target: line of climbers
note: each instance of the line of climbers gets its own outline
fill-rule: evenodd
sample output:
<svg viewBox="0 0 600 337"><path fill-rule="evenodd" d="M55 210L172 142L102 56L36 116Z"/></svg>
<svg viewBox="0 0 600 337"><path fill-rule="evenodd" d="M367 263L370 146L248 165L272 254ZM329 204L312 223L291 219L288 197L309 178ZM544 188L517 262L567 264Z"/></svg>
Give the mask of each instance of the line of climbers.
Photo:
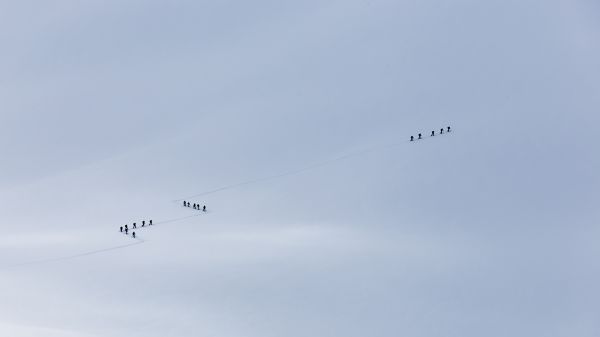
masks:
<svg viewBox="0 0 600 337"><path fill-rule="evenodd" d="M194 209L201 210L206 213L206 205L200 206L202 205L194 203L193 205L186 201L184 201L183 204L184 207L193 207ZM125 225L120 227L120 232L125 234L128 235L130 229L126 223ZM147 223L149 227L153 225L153 220L149 220L146 224L146 220L142 220L141 225L141 227L145 227ZM136 222L133 222L131 230L139 228L138 227ZM136 239L136 236L135 231L132 231L132 237Z"/></svg>
<svg viewBox="0 0 600 337"><path fill-rule="evenodd" d="M447 130L448 133L451 132L451 127L449 126L448 125ZM440 130L440 134L444 134L444 128L441 128ZM418 135L418 139L422 139L422 135L420 132ZM429 136L435 136L435 131L431 131L431 135ZM414 136L411 136L410 139L410 141L414 141L415 140Z"/></svg>
<svg viewBox="0 0 600 337"><path fill-rule="evenodd" d="M202 209L200 205L195 203L193 205L186 201L183 201L183 206L186 207L192 207L192 208L197 210L201 210L206 213L206 205L202 205ZM129 229L127 224L123 227L122 225L120 228L120 232L123 233L123 232L127 235L128 235ZM143 219L141 227L145 227L146 223L145 219L144 221ZM447 133L451 132L451 128L449 125L447 128ZM133 225L133 229L137 229L137 225L134 221ZM412 136L411 135L410 140L410 141L414 141L416 137ZM420 132L418 135L418 139L422 139L422 135ZM135 232L133 230L132 233L133 238L137 237L136 236ZM148 225L150 226L153 224L151 219L150 221L149 219ZM440 129L440 134L444 133L444 128ZM431 131L431 136L435 136L435 131Z"/></svg>
<svg viewBox="0 0 600 337"><path fill-rule="evenodd" d="M189 206L191 205L190 202L183 201L183 206L186 207L193 207L193 209L200 210L206 212L206 205L203 205L201 209L201 207L200 204L198 204L194 203L193 206Z"/></svg>
<svg viewBox="0 0 600 337"><path fill-rule="evenodd" d="M120 228L120 232L123 233L123 232L127 235L128 235L129 229L127 224L124 225L126 226L121 226ZM132 229L136 229L137 227L137 223L134 222L132 225ZM141 226L141 227L145 227L146 226L146 222L147 221L143 220ZM148 224L149 226L153 225L153 221L149 219ZM134 230L132 233L133 238L137 237L136 236Z"/></svg>

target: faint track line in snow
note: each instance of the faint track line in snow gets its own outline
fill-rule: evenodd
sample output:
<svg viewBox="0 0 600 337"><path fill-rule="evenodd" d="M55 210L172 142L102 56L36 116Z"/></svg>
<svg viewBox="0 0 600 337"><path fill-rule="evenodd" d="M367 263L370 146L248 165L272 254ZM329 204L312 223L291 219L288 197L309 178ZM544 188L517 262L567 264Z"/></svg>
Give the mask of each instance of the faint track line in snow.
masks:
<svg viewBox="0 0 600 337"><path fill-rule="evenodd" d="M376 146L342 155L333 158L318 162L296 169L287 171L280 173L258 178L223 186L196 194L181 198L172 200L172 202L178 202L220 192L223 191L247 185L264 182L298 174L329 165L333 163L357 156L387 148L397 146L404 143L391 143L391 144Z"/></svg>
<svg viewBox="0 0 600 337"><path fill-rule="evenodd" d="M175 222L183 220L194 217L200 216L204 213L198 213L200 214L195 214L177 218L166 220L160 221L153 224L152 226L157 225ZM146 227L148 227L147 225Z"/></svg>
<svg viewBox="0 0 600 337"><path fill-rule="evenodd" d="M406 142L395 142L359 150L315 163L296 169L286 171L276 174L227 185L193 195L178 199L173 200L173 202L180 202L184 200L191 199L247 185L264 182L298 174L325 166L354 157L396 146L407 143ZM63 261L75 259L130 247L145 243L144 239L138 238L133 239L137 242L107 248L99 249L71 255L36 260L0 267L0 270L9 270L34 265L38 265ZM199 216L205 213L201 213L156 222L151 226L175 222ZM136 228L136 230L151 227L150 225ZM432 137L428 137L414 142L416 143Z"/></svg>
<svg viewBox="0 0 600 337"><path fill-rule="evenodd" d="M0 267L0 270L7 270L30 266L70 260L103 253L116 250L123 249L145 243L146 241L138 237L132 240L137 241L132 243L105 248L93 250L75 254L57 257L34 260L16 264L8 265ZM202 214L195 214L186 216L154 222L152 226L175 222L198 216ZM139 227L134 230L139 230L143 227ZM146 228L151 226L146 226Z"/></svg>
<svg viewBox="0 0 600 337"><path fill-rule="evenodd" d="M135 238L136 242L128 244L122 245L101 249L94 250L76 254L59 257L43 259L35 260L30 261L17 264L10 265L0 268L2 270L14 269L27 266L34 265L44 264L63 261L74 259L106 252L125 248L145 243L145 240Z"/></svg>

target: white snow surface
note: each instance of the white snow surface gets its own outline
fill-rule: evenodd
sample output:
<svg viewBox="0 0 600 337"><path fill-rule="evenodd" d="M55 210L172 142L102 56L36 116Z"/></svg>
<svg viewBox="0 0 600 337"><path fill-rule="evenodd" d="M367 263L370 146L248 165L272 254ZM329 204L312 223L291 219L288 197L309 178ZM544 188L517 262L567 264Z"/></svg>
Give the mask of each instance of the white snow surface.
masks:
<svg viewBox="0 0 600 337"><path fill-rule="evenodd" d="M387 336L508 336L591 337L600 335L600 170L598 131L600 100L600 7L592 1L385 1L311 1L284 3L273 1L58 1L50 3L29 0L16 3L0 2L0 29L3 42L0 117L0 336L98 337L111 336L217 336L222 337ZM119 226L151 219L156 223L136 230L137 240L119 233ZM206 213L182 207L182 199L207 205ZM451 125L452 132L439 135L439 129ZM420 131L424 140L408 141Z"/></svg>

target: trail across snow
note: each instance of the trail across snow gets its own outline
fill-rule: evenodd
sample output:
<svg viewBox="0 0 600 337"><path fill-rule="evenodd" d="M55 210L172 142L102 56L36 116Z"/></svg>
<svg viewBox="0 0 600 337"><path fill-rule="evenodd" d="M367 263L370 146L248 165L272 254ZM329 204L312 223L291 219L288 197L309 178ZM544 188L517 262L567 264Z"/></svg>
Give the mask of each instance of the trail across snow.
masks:
<svg viewBox="0 0 600 337"><path fill-rule="evenodd" d="M365 149L357 150L353 152L311 164L298 168L259 178L252 179L223 186L184 197L172 200L174 202L180 202L186 200L192 200L199 197L237 188L243 186L255 184L295 175L308 171L323 167L348 159L376 151L385 150L392 147L396 147L401 145L416 144L428 139L439 138L447 134L442 134L434 137L427 137L414 141L394 142L370 147ZM446 133L449 135L454 131Z"/></svg>
<svg viewBox="0 0 600 337"><path fill-rule="evenodd" d="M296 175L312 170L334 164L341 161L376 151L386 150L390 148L402 145L415 144L419 142L434 137L427 137L418 141L395 142L371 147L335 157L330 159L318 162L298 168L267 176L227 185L185 197L173 200L173 202L180 202L184 200L192 200L199 197L229 190L248 185L255 184ZM138 234L135 238L131 238L137 242L132 243L88 251L75 254L57 257L36 260L0 267L1 270L5 270L37 265L69 260L131 247L146 243ZM138 231L158 225L160 225L177 222L205 214L206 212L201 213L154 222L152 226L139 227L134 230Z"/></svg>

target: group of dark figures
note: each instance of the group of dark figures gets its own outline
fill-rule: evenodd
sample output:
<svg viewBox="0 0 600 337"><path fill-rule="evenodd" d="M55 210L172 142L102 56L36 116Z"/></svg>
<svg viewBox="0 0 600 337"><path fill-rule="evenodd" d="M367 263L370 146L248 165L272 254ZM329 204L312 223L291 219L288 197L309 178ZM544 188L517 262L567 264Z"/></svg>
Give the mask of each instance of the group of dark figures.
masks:
<svg viewBox="0 0 600 337"><path fill-rule="evenodd" d="M128 235L129 229L127 224L123 227L122 225L120 228L120 232L124 232L127 236ZM137 228L137 224L134 222L132 226L132 229L136 229ZM146 223L145 219L142 223L141 227L145 227ZM153 221L151 220L149 220L148 224L149 226L153 225ZM132 235L134 239L136 236L135 231L132 231Z"/></svg>
<svg viewBox="0 0 600 337"><path fill-rule="evenodd" d="M183 204L184 207L193 207L194 209L201 210L206 213L206 205L200 206L202 205L194 203L193 205L186 201L184 201ZM120 227L120 232L125 234L128 235L130 230L127 224L125 225ZM141 223L141 227L145 227L146 225L151 226L153 225L153 220L149 220L147 223L144 219ZM133 230L138 228L136 223L135 221L132 225L132 236L135 240L137 234Z"/></svg>
<svg viewBox="0 0 600 337"><path fill-rule="evenodd" d="M193 205L186 201L183 201L183 206L186 207L192 207L192 208L197 210L201 210L206 213L206 205L200 206L202 205L194 203ZM120 232L124 232L127 236L128 235L129 229L127 224L123 227L122 225L120 228ZM132 227L134 227L131 229L136 229L138 225L134 222ZM447 133L451 132L451 128L449 125L447 128ZM142 223L141 227L145 227L146 223L146 221L142 221ZM416 137L412 136L411 135L410 140L410 141L414 141ZM444 128L442 128L439 133L444 135ZM148 224L150 227L153 223L152 220L149 220ZM422 135L420 132L417 139L422 139ZM132 233L133 238L137 237L136 236L135 232L133 230ZM431 136L435 136L435 131L431 131Z"/></svg>
<svg viewBox="0 0 600 337"><path fill-rule="evenodd" d="M203 205L201 208L200 204L197 204L195 203L191 206L190 202L183 201L183 206L186 207L193 207L193 209L201 210L205 212L206 212L206 205Z"/></svg>
<svg viewBox="0 0 600 337"><path fill-rule="evenodd" d="M447 130L448 133L451 132L451 127L449 126L448 125ZM412 136L410 137L410 141L414 141L416 137ZM422 135L420 132L418 135L418 139L422 139ZM441 129L440 130L440 134L444 134L444 128L443 128ZM435 131L431 131L431 136L435 136Z"/></svg>

